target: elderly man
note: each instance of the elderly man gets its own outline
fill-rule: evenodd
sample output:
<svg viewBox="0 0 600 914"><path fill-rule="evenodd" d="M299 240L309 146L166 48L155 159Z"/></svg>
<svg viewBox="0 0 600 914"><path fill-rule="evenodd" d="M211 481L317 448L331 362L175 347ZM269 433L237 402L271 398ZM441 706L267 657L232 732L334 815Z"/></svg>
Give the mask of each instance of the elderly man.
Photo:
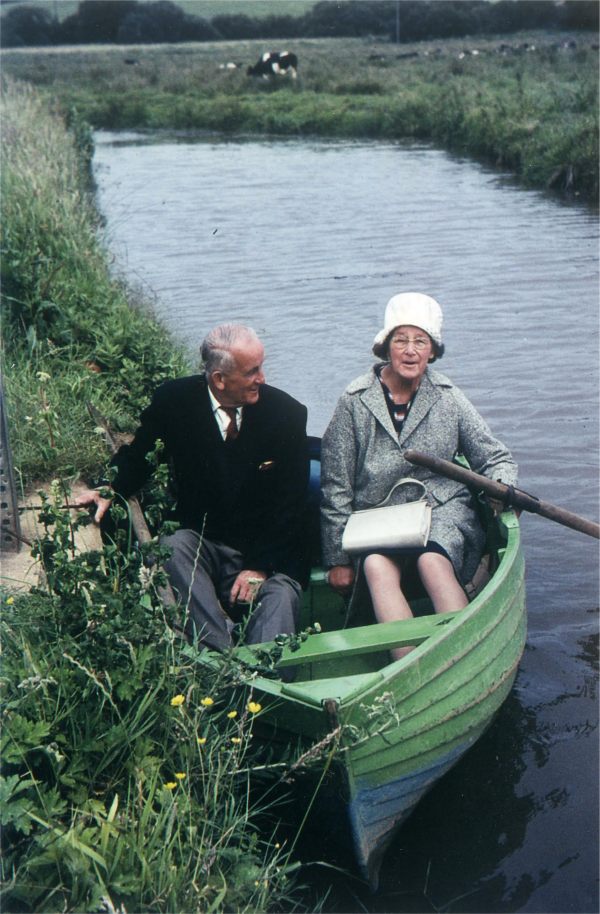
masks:
<svg viewBox="0 0 600 914"><path fill-rule="evenodd" d="M165 568L186 612L186 634L220 651L232 645L231 632L235 622L247 621L245 639L249 644L271 640L278 634L296 632L302 587L306 585L308 569L303 531L305 517L309 467L306 427L307 408L279 389L266 385L263 371L264 349L254 330L239 324L223 324L210 331L200 348L205 374L167 381L157 389L149 406L142 412L141 423L131 444L121 447L113 461L118 471L112 487L117 494L128 498L144 484L152 471L145 457L161 439L172 468L177 496L175 516L182 527L165 542L173 550ZM99 523L111 502L90 489L79 498L80 504L97 504L95 520Z"/></svg>

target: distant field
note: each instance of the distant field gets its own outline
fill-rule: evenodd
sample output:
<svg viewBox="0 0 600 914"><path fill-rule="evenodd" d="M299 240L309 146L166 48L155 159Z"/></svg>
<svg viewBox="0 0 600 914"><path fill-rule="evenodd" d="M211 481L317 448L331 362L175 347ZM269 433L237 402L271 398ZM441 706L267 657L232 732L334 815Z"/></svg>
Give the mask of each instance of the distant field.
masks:
<svg viewBox="0 0 600 914"><path fill-rule="evenodd" d="M280 15L300 16L314 5L315 0L175 0L176 4L184 9L186 13L209 19L219 15L234 14L243 14L253 18L260 18L275 14ZM45 9L61 21L76 12L79 4L77 0L35 0L34 4L29 0L16 0L16 2L0 4L0 15L4 15L11 9L17 6L29 6L34 5ZM150 2L150 0L139 0L139 2Z"/></svg>
<svg viewBox="0 0 600 914"><path fill-rule="evenodd" d="M596 201L598 190L598 48L593 33L568 34L555 31L406 44L370 39L298 39L289 44L299 57L298 79L269 82L247 78L246 69L267 47L264 41L229 41L189 44L6 49L3 53L3 75L32 83L56 100L66 112L75 110L93 126L108 129L159 129L205 130L231 134L257 134L426 140L514 171L529 187L549 187Z"/></svg>

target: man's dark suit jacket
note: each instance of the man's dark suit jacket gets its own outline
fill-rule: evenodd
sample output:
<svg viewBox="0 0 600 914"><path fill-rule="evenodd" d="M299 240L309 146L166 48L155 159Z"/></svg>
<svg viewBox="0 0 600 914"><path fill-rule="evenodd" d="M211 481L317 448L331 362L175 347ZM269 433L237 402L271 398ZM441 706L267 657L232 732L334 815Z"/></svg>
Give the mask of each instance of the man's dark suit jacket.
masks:
<svg viewBox="0 0 600 914"><path fill-rule="evenodd" d="M183 527L202 532L207 539L223 543L240 551L244 557L244 567L269 573L283 572L306 586L308 574L308 551L305 533L309 463L306 430L307 408L279 389L262 385L258 403L244 406L240 433L234 441L224 442L213 413L205 375L197 375L165 382L156 391L150 405L142 412L140 425L131 444L121 447L113 462L119 470L112 487L125 498L133 494L148 480L152 469L146 458L159 438L164 442L165 454L171 465L177 500L175 518Z"/></svg>

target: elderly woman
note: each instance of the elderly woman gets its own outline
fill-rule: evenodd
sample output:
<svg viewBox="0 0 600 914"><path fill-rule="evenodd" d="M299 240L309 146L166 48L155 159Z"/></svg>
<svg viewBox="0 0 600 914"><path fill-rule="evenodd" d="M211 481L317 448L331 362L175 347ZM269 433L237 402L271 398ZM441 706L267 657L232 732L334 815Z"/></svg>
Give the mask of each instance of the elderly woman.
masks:
<svg viewBox="0 0 600 914"><path fill-rule="evenodd" d="M403 577L409 564L414 565L437 613L461 609L468 603L464 585L471 579L481 557L485 536L477 516L472 494L461 484L406 462L403 451L411 447L451 461L457 453L464 454L473 470L508 484L515 484L518 471L509 451L497 440L472 404L446 376L428 367L443 355L441 306L431 297L418 293L402 293L391 298L385 310L384 327L374 339L373 353L383 361L349 384L338 403L322 442L322 530L323 556L330 585L341 594L351 591L356 569L342 547L343 530L351 513L383 502L393 485L403 477L414 477L425 483L433 510L428 544L408 558L389 551L362 556L364 571L377 621L384 622L411 617L411 610L403 592ZM411 486L399 487L394 501L406 500L411 494ZM400 657L407 649L396 649L393 656Z"/></svg>

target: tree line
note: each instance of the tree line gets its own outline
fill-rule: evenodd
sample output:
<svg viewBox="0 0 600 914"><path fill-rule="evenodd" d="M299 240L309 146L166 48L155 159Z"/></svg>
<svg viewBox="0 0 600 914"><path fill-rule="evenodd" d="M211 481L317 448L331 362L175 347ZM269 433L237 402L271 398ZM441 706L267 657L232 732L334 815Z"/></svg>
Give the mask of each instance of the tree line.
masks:
<svg viewBox="0 0 600 914"><path fill-rule="evenodd" d="M277 14L256 18L240 13L221 15L208 19L187 13L172 0L152 0L146 3L135 0L82 0L75 13L61 21L45 8L35 5L19 4L8 10L2 18L1 47L11 47L98 43L123 44L254 39L279 39L372 36L402 42L462 37L468 35L512 32L532 29L599 30L599 6L597 0L500 0L494 3L483 0L346 0L339 2L321 0L302 16Z"/></svg>

